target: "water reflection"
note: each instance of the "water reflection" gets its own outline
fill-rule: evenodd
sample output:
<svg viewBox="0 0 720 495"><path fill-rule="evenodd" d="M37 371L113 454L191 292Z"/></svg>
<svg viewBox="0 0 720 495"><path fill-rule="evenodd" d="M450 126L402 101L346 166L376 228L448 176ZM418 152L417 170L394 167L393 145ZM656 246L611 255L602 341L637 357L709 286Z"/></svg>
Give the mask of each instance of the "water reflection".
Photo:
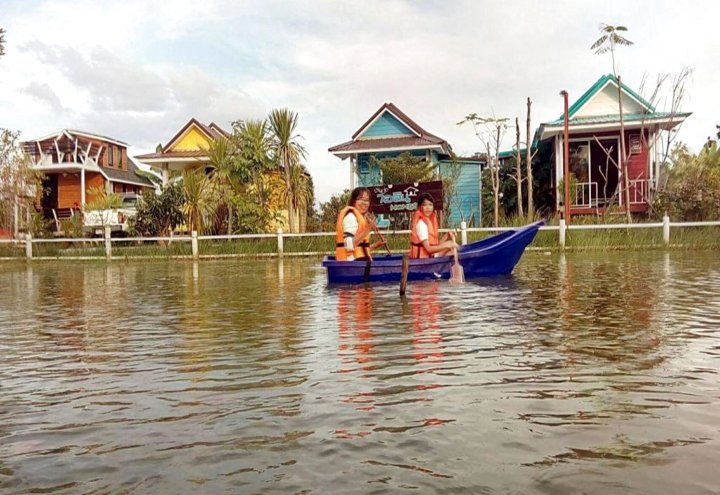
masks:
<svg viewBox="0 0 720 495"><path fill-rule="evenodd" d="M720 308L720 264L712 255L672 253L575 253L562 256L526 255L513 275L452 286L445 281L411 284L406 299L399 299L395 284L328 288L315 259L249 261L0 265L0 352L0 493L98 493L267 492L576 493L578 485L588 492L710 492L718 487L713 461L720 453L718 418L720 348L717 344Z"/></svg>

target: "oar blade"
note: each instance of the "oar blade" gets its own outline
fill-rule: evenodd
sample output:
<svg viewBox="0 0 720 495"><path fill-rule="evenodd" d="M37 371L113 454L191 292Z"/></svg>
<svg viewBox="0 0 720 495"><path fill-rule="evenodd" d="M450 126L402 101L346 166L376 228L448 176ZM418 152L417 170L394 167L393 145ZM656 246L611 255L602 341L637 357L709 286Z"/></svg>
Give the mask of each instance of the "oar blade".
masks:
<svg viewBox="0 0 720 495"><path fill-rule="evenodd" d="M456 263L452 265L451 270L451 274L449 282L452 284L461 284L465 283L464 271L462 266Z"/></svg>

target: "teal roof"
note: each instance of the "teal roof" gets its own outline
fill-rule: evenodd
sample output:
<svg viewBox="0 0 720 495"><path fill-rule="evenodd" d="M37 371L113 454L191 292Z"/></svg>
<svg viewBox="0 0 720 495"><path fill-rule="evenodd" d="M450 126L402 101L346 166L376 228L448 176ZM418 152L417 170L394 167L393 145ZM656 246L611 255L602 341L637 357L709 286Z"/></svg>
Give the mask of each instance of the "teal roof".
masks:
<svg viewBox="0 0 720 495"><path fill-rule="evenodd" d="M516 156L516 150L511 150L499 151L499 157L500 159L511 158ZM521 156L525 156L526 150L524 147L520 149Z"/></svg>
<svg viewBox="0 0 720 495"><path fill-rule="evenodd" d="M690 113L656 112L652 112L637 114L623 114L623 122L651 121L651 120L675 117L680 117L685 118L692 114ZM569 123L572 125L583 125L602 124L620 122L619 114L611 114L609 115L593 116L573 118L571 116ZM554 121L544 123L543 125L550 126L559 126L564 124L564 119L561 117Z"/></svg>
<svg viewBox="0 0 720 495"><path fill-rule="evenodd" d="M608 74L601 77L576 101L573 104L568 110L569 118L572 119L574 115L578 111L597 93L602 90L605 85L610 81L614 82L617 87L618 82L617 79L613 74ZM655 112L655 108L647 101L623 83L622 84L622 89L647 108L649 112ZM563 118L562 114L559 118L561 122Z"/></svg>

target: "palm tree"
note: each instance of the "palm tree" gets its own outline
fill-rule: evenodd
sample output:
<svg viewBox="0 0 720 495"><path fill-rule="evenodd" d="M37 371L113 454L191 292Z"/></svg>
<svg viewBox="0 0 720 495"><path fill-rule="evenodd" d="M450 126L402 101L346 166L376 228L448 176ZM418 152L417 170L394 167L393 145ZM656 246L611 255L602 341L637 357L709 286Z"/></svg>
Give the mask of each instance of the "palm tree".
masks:
<svg viewBox="0 0 720 495"><path fill-rule="evenodd" d="M302 165L297 165L291 168L290 177L290 188L283 191L282 195L286 204L290 204L293 211L299 215L298 225L301 233L305 231L308 206L312 204L314 198L314 194L312 182L306 168Z"/></svg>
<svg viewBox="0 0 720 495"><path fill-rule="evenodd" d="M306 157L306 150L297 142L298 136L296 130L298 122L298 114L287 109L273 109L269 116L269 122L272 133L271 150L279 167L283 169L285 177L286 205L288 211L289 229L292 233L295 228L295 213L292 206L294 202L291 181L292 168L298 166L302 158Z"/></svg>
<svg viewBox="0 0 720 495"><path fill-rule="evenodd" d="M590 49L595 51L596 54L603 54L609 51L611 52L613 69L613 73L616 77L617 75L614 53L615 45L628 46L635 44L617 33L620 32L626 32L629 30L624 26L613 26L605 23L601 23L600 28L601 36L593 44Z"/></svg>
<svg viewBox="0 0 720 495"><path fill-rule="evenodd" d="M232 199L239 187L239 183L241 178L238 172L235 147L233 142L223 137L218 137L211 143L207 152L211 171L209 176L215 191L219 199L218 206L225 205L227 209L227 233L232 235L233 227L233 218Z"/></svg>
<svg viewBox="0 0 720 495"><path fill-rule="evenodd" d="M203 232L205 225L211 224L213 215L215 211L215 198L213 185L208 177L199 169L194 169L183 172L182 184L184 199L184 203L182 208L189 230L194 231Z"/></svg>
<svg viewBox="0 0 720 495"><path fill-rule="evenodd" d="M267 121L254 119L256 120L241 121L234 123L234 131L233 138L239 151L238 158L238 169L244 181L249 182L257 197L258 203L264 210L267 204L267 192L265 174L273 168L273 163L270 157L272 141Z"/></svg>

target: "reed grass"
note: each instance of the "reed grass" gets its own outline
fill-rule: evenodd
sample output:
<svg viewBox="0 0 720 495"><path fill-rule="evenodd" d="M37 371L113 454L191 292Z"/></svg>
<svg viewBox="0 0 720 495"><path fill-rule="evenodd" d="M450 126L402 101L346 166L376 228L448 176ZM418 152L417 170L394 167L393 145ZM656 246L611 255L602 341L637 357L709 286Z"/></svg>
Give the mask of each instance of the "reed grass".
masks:
<svg viewBox="0 0 720 495"><path fill-rule="evenodd" d="M655 227L634 229L581 230L569 229L566 234L566 250L580 251L599 250L633 250L666 249L662 236L662 228ZM265 238L217 239L199 239L199 252L201 256L264 256L277 254L277 240L274 236ZM174 241L170 243L151 241L112 242L112 254L113 258L192 256L192 248L190 240ZM105 259L104 241L99 239L94 241L33 242L33 257L71 258L76 257ZM720 227L710 226L695 227L672 227L670 233L670 249L712 249L720 247ZM284 236L283 247L286 254L300 253L333 254L335 246L334 235L298 237ZM538 233L529 249L559 250L558 230L545 230ZM391 251L396 254L409 252L409 234L388 232L383 234ZM0 247L0 258L14 258L21 259L25 257L25 243L13 244L2 243ZM496 233L484 232L468 232L468 243L486 238ZM574 220L572 225L597 224L599 219L586 220ZM381 248L375 251L376 255L384 255L385 249ZM502 226L517 226L515 221ZM379 236L373 235L371 242L375 242Z"/></svg>

